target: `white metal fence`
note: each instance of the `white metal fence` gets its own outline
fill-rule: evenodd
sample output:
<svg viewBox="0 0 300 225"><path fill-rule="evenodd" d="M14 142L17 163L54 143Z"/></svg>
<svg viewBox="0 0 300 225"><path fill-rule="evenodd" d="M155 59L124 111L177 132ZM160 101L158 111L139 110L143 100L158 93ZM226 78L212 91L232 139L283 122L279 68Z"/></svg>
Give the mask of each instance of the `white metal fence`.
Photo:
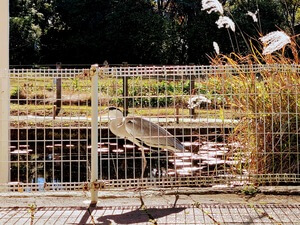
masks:
<svg viewBox="0 0 300 225"><path fill-rule="evenodd" d="M94 76L89 69L40 69L36 70L20 69L10 70L10 137L9 152L10 158L8 162L10 179L8 184L10 189L21 191L46 190L87 189L91 188L89 181L103 180L107 187L121 187L154 186L158 187L195 186L218 184L239 185L253 182L262 184L276 182L299 183L299 119L300 99L299 89L300 81L299 77L300 67L296 65L241 65L237 66L172 66L150 67L100 67ZM126 115L142 117L165 128L177 138L185 147L186 151L174 154L163 149L148 147L144 149L147 163L143 181L141 180L142 154L138 147L127 140L116 136L108 129L109 118L101 113L108 105L120 108ZM92 98L92 83L98 87L98 98ZM92 101L97 104L98 116L92 116ZM95 128L94 137L98 137L93 144L92 132ZM90 156L94 148L94 157ZM98 76L98 81L92 78Z"/></svg>

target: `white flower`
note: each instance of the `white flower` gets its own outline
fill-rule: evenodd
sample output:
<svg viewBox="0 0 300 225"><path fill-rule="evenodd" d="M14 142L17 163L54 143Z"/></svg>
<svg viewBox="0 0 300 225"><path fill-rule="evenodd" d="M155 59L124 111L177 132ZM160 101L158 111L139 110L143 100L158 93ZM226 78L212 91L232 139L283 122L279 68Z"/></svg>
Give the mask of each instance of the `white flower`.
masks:
<svg viewBox="0 0 300 225"><path fill-rule="evenodd" d="M218 28L223 28L221 27L230 28L234 33L235 31L235 25L234 23L229 17L225 16L220 16L218 20L217 19L216 23L218 26Z"/></svg>
<svg viewBox="0 0 300 225"><path fill-rule="evenodd" d="M220 50L219 46L217 42L213 42L213 46L216 53L219 54L220 54Z"/></svg>
<svg viewBox="0 0 300 225"><path fill-rule="evenodd" d="M261 54L265 55L273 53L273 52L282 48L287 44L292 42L291 41L290 37L284 32L282 31L273 31L275 32L271 32L264 36L260 38L260 39L264 45L263 53Z"/></svg>
<svg viewBox="0 0 300 225"><path fill-rule="evenodd" d="M257 16L256 16L258 12L258 11L257 9L255 13L253 13L249 11L248 11L246 15L247 15L251 16L254 22L258 22Z"/></svg>
<svg viewBox="0 0 300 225"><path fill-rule="evenodd" d="M192 109L198 106L202 103L211 103L211 100L207 99L205 96L200 94L200 95L192 97L188 100L188 108Z"/></svg>
<svg viewBox="0 0 300 225"><path fill-rule="evenodd" d="M224 12L222 4L217 0L202 0L202 9L200 10L207 10L207 13L210 14L212 12L219 12L222 16Z"/></svg>

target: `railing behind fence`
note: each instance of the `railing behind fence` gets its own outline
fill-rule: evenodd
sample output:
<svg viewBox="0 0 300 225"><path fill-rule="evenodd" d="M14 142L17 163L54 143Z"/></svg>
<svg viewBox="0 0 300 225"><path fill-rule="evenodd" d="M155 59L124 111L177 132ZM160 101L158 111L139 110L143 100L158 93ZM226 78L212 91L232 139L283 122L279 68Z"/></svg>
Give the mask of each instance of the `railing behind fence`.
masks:
<svg viewBox="0 0 300 225"><path fill-rule="evenodd" d="M7 163L10 168L10 179L9 187L15 190L57 190L82 188L87 189L91 188L90 181L96 181L95 177L91 177L92 130L98 130L97 139L93 146L97 148L95 173L97 179L105 181L107 187L152 186L166 187L173 186L197 186L221 183L231 185L239 185L251 182L268 183L299 183L299 101L300 69L298 65L279 65L199 66L121 67L99 67L98 82L93 80L89 69L10 69L10 137L9 150L10 159ZM183 144L187 151L175 154L162 148L146 147L145 152L147 164L143 180L141 180L142 155L140 149L127 140L116 136L108 129L109 118L100 114L107 106L114 106L128 111L128 115L142 117L165 128ZM92 101L97 102L99 113L98 124L92 124ZM91 97L93 81L98 87L98 96Z"/></svg>

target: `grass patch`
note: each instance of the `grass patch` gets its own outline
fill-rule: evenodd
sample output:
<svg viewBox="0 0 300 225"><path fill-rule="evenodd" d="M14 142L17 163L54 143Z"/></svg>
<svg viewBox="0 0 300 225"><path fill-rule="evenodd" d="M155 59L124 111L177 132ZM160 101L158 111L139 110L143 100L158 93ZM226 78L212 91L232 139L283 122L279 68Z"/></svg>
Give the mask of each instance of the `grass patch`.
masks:
<svg viewBox="0 0 300 225"><path fill-rule="evenodd" d="M190 110L182 108L178 109L178 115L176 115L176 109L168 107L169 108L129 108L129 114L134 115L140 116L169 117L174 117L178 116L179 118L186 117L190 117ZM23 116L27 115L40 116L53 116L53 105L39 105L27 104L23 105L15 104L11 104L10 107L11 116ZM234 112L229 109L225 110L215 109L196 109L194 114L198 117L203 118L219 119L222 117L225 119L239 118L243 115L238 112ZM58 116L61 117L74 117L82 116L91 117L91 106L73 105L62 105L61 111ZM99 114L107 107L103 106L98 108Z"/></svg>

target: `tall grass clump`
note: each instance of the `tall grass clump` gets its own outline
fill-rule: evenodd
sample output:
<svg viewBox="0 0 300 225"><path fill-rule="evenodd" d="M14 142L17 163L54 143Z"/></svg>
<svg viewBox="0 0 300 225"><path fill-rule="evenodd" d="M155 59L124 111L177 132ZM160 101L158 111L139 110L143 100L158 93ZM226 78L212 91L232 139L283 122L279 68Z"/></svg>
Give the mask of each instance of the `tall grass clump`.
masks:
<svg viewBox="0 0 300 225"><path fill-rule="evenodd" d="M293 42L286 51L283 49L281 54L269 54L265 55L261 54L255 49L254 53L245 57L239 56L236 53L229 56L220 55L213 59L213 64L224 65L230 65L236 72L233 74L225 74L206 80L207 90L213 90L217 93L226 95L225 103L235 110L239 110L241 116L240 121L234 130L231 137L231 141L238 144L233 146L230 155L240 159L243 163L234 168L237 172L242 172L246 170L251 174L299 174L300 168L300 156L299 152L300 140L299 133L300 123L300 75L295 68L299 71L296 45ZM263 64L270 67L269 69L257 71L257 70L244 71L241 64L256 65ZM287 51L294 53L293 57L287 58L285 55ZM222 85L218 89L215 85L217 78Z"/></svg>
<svg viewBox="0 0 300 225"><path fill-rule="evenodd" d="M216 50L217 56L211 59L213 65L224 65L224 73L206 81L207 90L213 90L215 96L220 95L224 96L224 105L230 105L232 110L238 110L240 115L239 122L232 133L231 139L232 143L231 157L239 158L241 163L233 168L236 172L244 173L246 171L251 174L299 174L300 170L299 137L300 93L299 95L300 79L300 74L296 71L299 70L298 47L295 40L296 36L292 38L283 31L280 30L271 32L264 36L260 34L261 37L256 41L262 45L262 50L258 49L257 44L244 40L249 48L251 54L244 56L234 52L227 56L221 54ZM203 7L208 13L215 12L220 14L219 21L224 14L232 14L227 10L216 10L221 7L218 0L202 0ZM256 12L252 13L248 11L247 15L253 18L254 23L258 22L257 14L259 9L257 8ZM225 28L230 28L234 32L236 31L230 27L235 27L232 20L226 18ZM231 66L234 71L230 75L226 70L226 66ZM242 29L238 26L238 32L244 37ZM266 69L259 69L260 64L264 64ZM216 21L219 28L223 26ZM249 65L248 67L243 67L244 64ZM216 82L223 85L215 85ZM253 64L253 69L249 71Z"/></svg>

